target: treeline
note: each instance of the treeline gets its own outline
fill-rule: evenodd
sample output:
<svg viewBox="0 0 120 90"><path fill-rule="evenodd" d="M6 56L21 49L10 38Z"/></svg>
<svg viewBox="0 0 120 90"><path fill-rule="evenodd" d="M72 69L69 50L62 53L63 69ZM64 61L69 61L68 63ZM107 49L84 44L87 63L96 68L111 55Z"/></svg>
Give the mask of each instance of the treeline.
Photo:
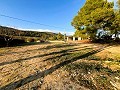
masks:
<svg viewBox="0 0 120 90"><path fill-rule="evenodd" d="M28 42L44 42L50 40L63 40L63 36L61 33L55 34L57 33L48 32L44 32L30 31L24 31L8 27L2 26L0 26L0 46L12 46Z"/></svg>
<svg viewBox="0 0 120 90"><path fill-rule="evenodd" d="M30 31L24 31L12 28L3 26L0 26L0 35L5 35L12 36L10 35L15 36L22 36L35 37L41 37L39 38L47 40L51 37L54 36L58 35L57 34L49 32L44 32Z"/></svg>

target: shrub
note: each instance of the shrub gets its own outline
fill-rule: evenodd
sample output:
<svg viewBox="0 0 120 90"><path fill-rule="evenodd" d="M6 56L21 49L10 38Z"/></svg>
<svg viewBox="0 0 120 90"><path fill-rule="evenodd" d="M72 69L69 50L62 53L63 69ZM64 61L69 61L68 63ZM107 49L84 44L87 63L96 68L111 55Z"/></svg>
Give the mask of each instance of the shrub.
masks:
<svg viewBox="0 0 120 90"><path fill-rule="evenodd" d="M2 47L6 45L6 43L3 37L1 35L0 38L0 47Z"/></svg>
<svg viewBox="0 0 120 90"><path fill-rule="evenodd" d="M9 44L9 46L14 46L25 43L25 40L21 39L13 39Z"/></svg>
<svg viewBox="0 0 120 90"><path fill-rule="evenodd" d="M31 38L27 38L27 42L35 42L35 39Z"/></svg>

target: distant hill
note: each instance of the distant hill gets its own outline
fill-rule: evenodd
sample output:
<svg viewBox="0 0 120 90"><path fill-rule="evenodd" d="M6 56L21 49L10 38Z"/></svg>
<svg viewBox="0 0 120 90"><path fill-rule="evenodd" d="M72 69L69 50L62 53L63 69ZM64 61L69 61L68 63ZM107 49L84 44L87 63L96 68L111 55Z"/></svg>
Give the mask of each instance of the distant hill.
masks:
<svg viewBox="0 0 120 90"><path fill-rule="evenodd" d="M17 46L17 45L29 42L42 42L40 43L45 42L51 40L63 40L64 36L60 33L56 34L57 33L48 32L44 32L30 31L26 31L20 30L13 28L4 26L0 26L0 47L11 46Z"/></svg>
<svg viewBox="0 0 120 90"><path fill-rule="evenodd" d="M58 35L56 33L48 32L44 32L30 31L26 31L20 30L13 28L4 26L0 26L0 35L14 36L20 36L33 37L38 37L42 39L46 39L45 40L47 39L48 40L53 37L54 37Z"/></svg>

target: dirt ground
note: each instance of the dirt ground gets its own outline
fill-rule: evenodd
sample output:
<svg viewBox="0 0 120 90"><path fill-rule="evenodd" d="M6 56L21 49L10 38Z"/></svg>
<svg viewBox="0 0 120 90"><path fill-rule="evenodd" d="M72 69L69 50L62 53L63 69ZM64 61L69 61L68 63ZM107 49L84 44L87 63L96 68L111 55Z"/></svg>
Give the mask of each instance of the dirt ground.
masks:
<svg viewBox="0 0 120 90"><path fill-rule="evenodd" d="M67 43L60 42L58 43L50 42L52 43L48 43L33 45L24 46L12 47L0 48L0 90L15 90L13 89L20 90L120 90L120 45L109 45L95 44Z"/></svg>

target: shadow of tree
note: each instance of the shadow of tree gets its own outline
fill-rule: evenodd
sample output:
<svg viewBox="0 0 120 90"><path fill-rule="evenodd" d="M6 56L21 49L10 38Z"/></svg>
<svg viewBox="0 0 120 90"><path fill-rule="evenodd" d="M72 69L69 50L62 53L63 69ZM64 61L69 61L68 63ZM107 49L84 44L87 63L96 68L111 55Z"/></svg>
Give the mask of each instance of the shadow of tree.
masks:
<svg viewBox="0 0 120 90"><path fill-rule="evenodd" d="M66 56L67 59L67 55L69 58L69 55L76 54L78 51L78 53L84 50L91 49L93 48L86 48L81 49L79 48L80 49L76 48L73 49L72 49L60 54L60 55L53 57L48 58L45 60L43 61L50 61L48 60L52 61L56 61L55 60L58 61L58 58L59 59L64 56ZM78 50L75 50L76 49ZM56 60L56 59L57 59L57 60Z"/></svg>
<svg viewBox="0 0 120 90"><path fill-rule="evenodd" d="M78 60L89 56L99 52L103 50L105 47L100 47L98 50L94 50L83 55L79 55L75 57L67 58L66 61L64 61L52 67L41 72L36 73L38 74L31 75L27 77L22 79L15 82L13 82L0 88L0 90L13 90L22 86L28 83L38 79L42 77L44 77L48 75L61 67L62 67L73 62Z"/></svg>
<svg viewBox="0 0 120 90"><path fill-rule="evenodd" d="M12 52L0 53L0 56L8 55L13 54L25 53L37 50L41 50L48 49L57 48L61 48L65 47L63 48L67 47L76 46L73 44L62 44L64 45L60 44L55 44L57 45L51 45L44 48L38 48L36 49L28 50L21 52L22 51L18 52Z"/></svg>
<svg viewBox="0 0 120 90"><path fill-rule="evenodd" d="M57 51L57 52L52 52L47 54L37 55L38 56L28 57L28 58L18 59L18 60L9 61L9 62L2 62L2 63L0 63L0 66L7 65L7 64L12 64L17 62L27 61L27 60L30 60L34 58L44 57L44 56L53 55L53 54L60 54L60 53L65 53L71 50L78 49L78 48L72 48L72 49L65 49L65 50ZM84 48L84 47L81 47L81 48ZM85 46L86 47L86 46ZM80 49L80 48L79 48ZM64 54L63 55L64 55Z"/></svg>

